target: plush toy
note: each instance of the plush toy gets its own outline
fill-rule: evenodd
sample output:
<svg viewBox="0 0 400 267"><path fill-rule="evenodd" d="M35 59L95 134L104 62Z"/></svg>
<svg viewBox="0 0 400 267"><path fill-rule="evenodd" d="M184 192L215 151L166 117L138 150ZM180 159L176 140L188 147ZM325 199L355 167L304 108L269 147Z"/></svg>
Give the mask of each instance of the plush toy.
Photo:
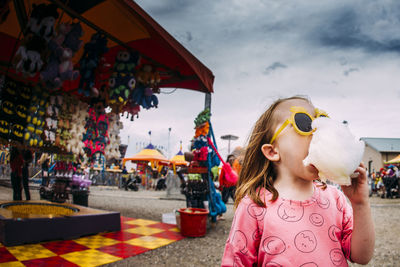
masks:
<svg viewBox="0 0 400 267"><path fill-rule="evenodd" d="M210 120L211 114L209 109L208 108L204 110L200 113L199 113L194 122L196 127Z"/></svg>
<svg viewBox="0 0 400 267"><path fill-rule="evenodd" d="M26 39L23 40L14 57L13 63L17 73L21 72L23 74L31 77L35 76L37 72L41 70L43 63L42 56L47 47L47 44L54 35L54 25L55 21L58 17L57 7L54 3L49 5L43 4L37 5L33 4L32 12L27 25Z"/></svg>
<svg viewBox="0 0 400 267"><path fill-rule="evenodd" d="M72 58L74 54L72 49L66 47L63 51L62 55L60 56L59 73L59 80L63 81L68 80L73 80L77 79L79 75L79 71L73 69L73 65Z"/></svg>
<svg viewBox="0 0 400 267"><path fill-rule="evenodd" d="M73 69L73 65L72 58L77 51L82 47L83 43L80 39L83 35L83 31L80 23L74 23L67 27L66 26L66 30L70 29L66 34L64 40L62 44L62 53L58 52L60 62L59 69L59 76L62 81L67 80L75 80L79 75L79 71ZM65 34L65 32L62 33Z"/></svg>
<svg viewBox="0 0 400 267"><path fill-rule="evenodd" d="M135 68L138 66L140 59L139 53L134 51L131 52L122 50L118 52L116 56L116 60L113 68L114 72L127 74L128 73L133 73L135 72Z"/></svg>
<svg viewBox="0 0 400 267"><path fill-rule="evenodd" d="M84 33L81 25L79 24L81 23L73 23L72 25L71 23L71 28L70 30L65 37L63 44L64 47L71 49L73 53L76 53L83 45L83 41L79 39L83 36Z"/></svg>
<svg viewBox="0 0 400 267"><path fill-rule="evenodd" d="M36 35L41 37L48 42L54 35L54 28L55 22L59 15L57 11L57 5L53 4L38 4L40 5L32 4L32 10L31 15L27 24L28 30Z"/></svg>
<svg viewBox="0 0 400 267"><path fill-rule="evenodd" d="M141 105L144 109L149 109L153 107L157 108L158 106L158 100L157 96L154 95L152 89L149 87L144 87L143 85L139 85L132 93L131 97L131 101L136 104Z"/></svg>
<svg viewBox="0 0 400 267"><path fill-rule="evenodd" d="M91 41L85 44L84 49L84 53L81 58L79 62L80 66L81 80L80 78L78 93L83 93L89 97L91 89L95 83L95 69L99 66L100 60L102 55L108 51L107 44L107 38L103 35L99 33L94 33L91 38Z"/></svg>
<svg viewBox="0 0 400 267"><path fill-rule="evenodd" d="M60 62L55 50L51 50L49 60L45 68L40 74L41 79L45 84L48 89L53 90L57 89L61 87L62 83L59 77L59 66Z"/></svg>
<svg viewBox="0 0 400 267"><path fill-rule="evenodd" d="M105 158L109 160L114 158L118 159L120 157L119 146L121 142L121 140L118 135L120 131L123 127L121 120L120 122L120 117L116 114L111 114L109 117L109 132L108 130L109 142L105 149Z"/></svg>
<svg viewBox="0 0 400 267"><path fill-rule="evenodd" d="M199 125L194 129L196 129L195 134L195 138L199 137L201 135L206 136L208 135L210 126L208 121L204 123Z"/></svg>
<svg viewBox="0 0 400 267"><path fill-rule="evenodd" d="M8 121L7 121L2 118L0 118L0 138L4 139L8 141L9 137L9 127L10 129L9 125Z"/></svg>
<svg viewBox="0 0 400 267"><path fill-rule="evenodd" d="M8 137L9 138L15 141L22 142L22 137L24 129L26 122L27 107L25 106L25 102L20 100L17 95L17 91L21 84L10 79L11 78L6 78L4 83L4 87L1 94L0 111L0 136L8 141Z"/></svg>
<svg viewBox="0 0 400 267"><path fill-rule="evenodd" d="M43 65L42 56L46 48L46 41L42 38L38 36L30 34L22 43L18 49L14 57L13 61L15 69L17 73L21 73L26 76L34 77L38 71L40 71Z"/></svg>
<svg viewBox="0 0 400 267"><path fill-rule="evenodd" d="M48 45L50 53L49 59L47 64L45 70L41 72L41 78L45 83L47 88L52 89L57 89L61 87L64 80L75 80L79 75L79 71L73 69L73 64L72 59L74 55L82 46L82 42L79 38L83 35L82 26L78 23L73 24L60 24L57 36L50 40Z"/></svg>
<svg viewBox="0 0 400 267"><path fill-rule="evenodd" d="M83 141L85 130L84 125L85 127L88 106L87 104L78 100L75 100L75 109L72 113L71 120L71 127L70 131L71 137L66 143L67 143L66 147L68 152L69 151L76 155L82 154L86 153L83 151L84 145Z"/></svg>
<svg viewBox="0 0 400 267"><path fill-rule="evenodd" d="M197 161L205 161L207 160L208 152L208 148L205 146L198 149L197 149L193 152L194 156L194 160Z"/></svg>
<svg viewBox="0 0 400 267"><path fill-rule="evenodd" d="M46 134L44 132L44 128L46 124L45 114L47 109L49 94L38 85L33 88L32 92L33 92L31 101L30 105L27 109L27 114L25 123L27 125L24 130L23 139L24 143L29 146L43 146L44 142L43 138L46 138Z"/></svg>
<svg viewBox="0 0 400 267"><path fill-rule="evenodd" d="M158 100L157 96L153 94L153 90L151 88L147 87L144 92L144 100L146 103L147 108L146 109L153 107L157 108L158 106Z"/></svg>
<svg viewBox="0 0 400 267"><path fill-rule="evenodd" d="M24 105L28 105L30 103L32 92L32 87L27 85L22 85L22 84L17 88L19 96L21 96L21 101Z"/></svg>
<svg viewBox="0 0 400 267"><path fill-rule="evenodd" d="M116 105L121 106L126 104L129 98L130 92L134 89L136 82L134 76L131 74L125 74L121 75L117 73L113 73L110 79L109 80L109 86L110 90L109 97L109 103L112 105Z"/></svg>
<svg viewBox="0 0 400 267"><path fill-rule="evenodd" d="M129 98L130 92L135 88L136 84L136 80L134 75L135 71L135 68L138 64L140 58L138 52L119 51L117 54L114 65L112 74L109 80L109 86L110 90L109 97L109 104L116 106L122 106L126 104Z"/></svg>
<svg viewBox="0 0 400 267"><path fill-rule="evenodd" d="M41 73L41 78L45 83L47 88L52 89L58 89L62 84L62 80L71 80L78 77L79 73L72 71L72 64L71 60L72 56L72 50L68 48L65 48L62 46L67 34L71 31L72 25L63 23L57 28L59 29L57 35L51 40L50 40L48 45L49 51L49 57L48 62L45 68Z"/></svg>
<svg viewBox="0 0 400 267"><path fill-rule="evenodd" d="M139 72L137 74L137 80L144 85L151 86L157 85L161 80L159 73L159 72L152 70L154 69L151 65L145 64L147 65L143 65L143 66Z"/></svg>
<svg viewBox="0 0 400 267"><path fill-rule="evenodd" d="M134 120L134 116L136 116L136 118L139 118L140 107L141 106L135 103L133 103L130 99L127 104L122 111L124 114L125 112L127 113L126 118L129 118L129 114L131 116L130 119L132 121Z"/></svg>

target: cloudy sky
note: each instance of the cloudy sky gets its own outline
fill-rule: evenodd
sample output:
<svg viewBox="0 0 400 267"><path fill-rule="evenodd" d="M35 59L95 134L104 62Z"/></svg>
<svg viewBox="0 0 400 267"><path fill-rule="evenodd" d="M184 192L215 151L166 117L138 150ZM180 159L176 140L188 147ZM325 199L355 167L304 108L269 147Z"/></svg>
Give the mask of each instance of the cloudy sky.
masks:
<svg viewBox="0 0 400 267"><path fill-rule="evenodd" d="M228 142L220 139L221 135L230 134L237 135L239 139L231 143L231 148L244 145L255 121L275 99L299 94L309 96L315 106L327 111L332 118L340 121L347 120L353 133L358 137L400 137L400 0L311 0L307 1L295 0L198 0L136 0L140 6L214 73L215 79L212 97L212 123L219 148L223 155L227 154ZM171 156L178 152L181 139L185 151L194 133L194 118L204 108L205 94L183 89L164 89L159 97L160 104L157 110L140 111L140 118L132 122L126 120L122 136L122 143L129 143L127 157L137 152L141 144L150 142L148 131L152 131L151 142L165 148L165 154L168 155L168 138Z"/></svg>

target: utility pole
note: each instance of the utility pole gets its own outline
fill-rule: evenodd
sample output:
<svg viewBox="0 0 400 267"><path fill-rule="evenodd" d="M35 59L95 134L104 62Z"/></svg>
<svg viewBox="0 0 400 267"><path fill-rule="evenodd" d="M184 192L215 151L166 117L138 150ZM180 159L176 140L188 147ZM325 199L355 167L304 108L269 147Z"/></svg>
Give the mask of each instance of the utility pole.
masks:
<svg viewBox="0 0 400 267"><path fill-rule="evenodd" d="M211 112L211 93L205 93L205 108L203 109L207 109L208 108Z"/></svg>
<svg viewBox="0 0 400 267"><path fill-rule="evenodd" d="M171 129L173 128L169 127L171 128L168 128L168 159L170 159L170 137Z"/></svg>

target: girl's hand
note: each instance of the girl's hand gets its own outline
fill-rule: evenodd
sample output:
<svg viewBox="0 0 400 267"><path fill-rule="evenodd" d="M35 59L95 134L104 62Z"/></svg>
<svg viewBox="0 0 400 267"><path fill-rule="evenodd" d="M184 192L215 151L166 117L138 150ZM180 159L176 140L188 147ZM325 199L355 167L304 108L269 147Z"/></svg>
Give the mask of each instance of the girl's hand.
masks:
<svg viewBox="0 0 400 267"><path fill-rule="evenodd" d="M344 193L349 199L352 204L363 204L368 203L369 199L369 193L367 176L365 167L363 163L360 163L359 167L355 170L355 173L359 173L357 178L352 178L351 181L351 185L347 186L341 186L342 189Z"/></svg>

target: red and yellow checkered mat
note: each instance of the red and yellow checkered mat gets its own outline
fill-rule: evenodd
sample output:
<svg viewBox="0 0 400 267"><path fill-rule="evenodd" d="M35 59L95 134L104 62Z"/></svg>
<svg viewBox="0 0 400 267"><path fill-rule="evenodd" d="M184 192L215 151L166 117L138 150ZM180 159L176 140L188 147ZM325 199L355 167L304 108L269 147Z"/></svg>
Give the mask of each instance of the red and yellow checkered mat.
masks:
<svg viewBox="0 0 400 267"><path fill-rule="evenodd" d="M128 218L121 216L121 231L117 232L105 233L84 237L73 240L64 240L8 247L3 246L0 242L0 267L3 266L97 266L118 261L160 247L164 246L184 238L180 233L179 229L175 225L167 224L149 220Z"/></svg>

